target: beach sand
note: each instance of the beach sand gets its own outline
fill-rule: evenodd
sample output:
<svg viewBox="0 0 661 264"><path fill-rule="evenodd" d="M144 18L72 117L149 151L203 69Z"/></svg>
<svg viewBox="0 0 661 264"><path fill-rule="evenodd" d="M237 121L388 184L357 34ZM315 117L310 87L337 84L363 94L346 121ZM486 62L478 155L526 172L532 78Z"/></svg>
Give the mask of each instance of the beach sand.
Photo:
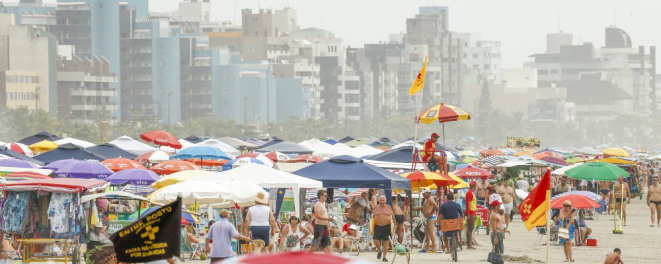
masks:
<svg viewBox="0 0 661 264"><path fill-rule="evenodd" d="M650 212L645 202L645 197L642 201L635 197L627 209L629 215L627 225L623 227L623 234L612 234L614 228L612 215L599 215L597 219L585 221L593 230L592 236L598 239L598 247L573 247L575 263L603 263L606 255L616 247L621 248L623 260L627 263L661 263L661 227L650 227ZM546 258L546 245L535 245L538 235L536 230L528 231L517 214L510 226L511 235L506 235L505 244L505 263L544 263ZM465 250L458 253L459 263L486 263L488 253L491 249L489 238L482 228L476 238L481 245L475 250ZM438 253L434 254L417 253L417 248L411 256L411 263L447 263L452 262L449 254ZM550 263L563 263L565 259L562 246L550 245ZM376 259L376 253L362 253L357 257L352 254L345 253L345 255L379 263L384 263ZM397 256L395 263L406 263L404 256ZM207 261L193 261L187 260L186 263L210 263ZM391 252L388 256L389 264L392 260L393 256ZM524 259L518 262L513 259ZM507 256L511 257L509 262Z"/></svg>

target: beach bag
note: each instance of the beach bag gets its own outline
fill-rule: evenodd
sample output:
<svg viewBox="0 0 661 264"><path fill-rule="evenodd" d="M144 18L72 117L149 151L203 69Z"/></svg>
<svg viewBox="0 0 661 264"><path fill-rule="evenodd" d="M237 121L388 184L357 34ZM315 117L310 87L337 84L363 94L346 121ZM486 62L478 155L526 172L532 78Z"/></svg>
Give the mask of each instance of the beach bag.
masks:
<svg viewBox="0 0 661 264"><path fill-rule="evenodd" d="M569 239L569 229L567 228L562 227L558 229L558 237L561 239Z"/></svg>
<svg viewBox="0 0 661 264"><path fill-rule="evenodd" d="M489 263L496 264L504 264L501 254L500 254L496 252L492 251L493 252L489 252L487 260Z"/></svg>

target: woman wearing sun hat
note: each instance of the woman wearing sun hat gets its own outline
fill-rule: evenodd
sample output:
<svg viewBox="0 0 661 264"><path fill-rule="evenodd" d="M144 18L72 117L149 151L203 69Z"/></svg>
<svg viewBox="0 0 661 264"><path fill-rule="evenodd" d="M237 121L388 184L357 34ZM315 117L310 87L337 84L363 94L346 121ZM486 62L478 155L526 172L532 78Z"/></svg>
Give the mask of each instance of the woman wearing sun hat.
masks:
<svg viewBox="0 0 661 264"><path fill-rule="evenodd" d="M566 200L563 204L563 208L560 210L559 217L559 228L567 228L568 230L569 239L560 238L559 241L563 246L564 251L566 259L566 262L574 262L571 245L572 241L574 238L575 227L574 226L574 217L575 219L574 213L572 209L572 205L570 200Z"/></svg>
<svg viewBox="0 0 661 264"><path fill-rule="evenodd" d="M268 252L269 251L268 247L270 239L271 230L275 230L275 218L273 213L268 205L268 198L265 193L261 192L256 194L255 205L249 208L245 221L249 224L253 240L263 240L266 246L261 250Z"/></svg>

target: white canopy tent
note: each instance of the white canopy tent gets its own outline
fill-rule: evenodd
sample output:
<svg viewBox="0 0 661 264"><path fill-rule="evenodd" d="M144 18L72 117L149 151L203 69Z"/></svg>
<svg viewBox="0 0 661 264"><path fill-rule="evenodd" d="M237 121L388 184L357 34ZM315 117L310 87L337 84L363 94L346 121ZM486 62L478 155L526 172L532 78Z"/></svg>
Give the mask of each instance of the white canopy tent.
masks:
<svg viewBox="0 0 661 264"><path fill-rule="evenodd" d="M225 172L215 173L216 175L198 178L190 181L198 181L222 183L232 181L248 181L256 184L263 188L292 188L294 197L296 211L298 215L301 215L301 209L298 202L300 201L300 190L304 190L308 188L323 188L322 182L295 175L267 167L262 165L254 164L247 164L242 166Z"/></svg>
<svg viewBox="0 0 661 264"><path fill-rule="evenodd" d="M67 137L62 139L54 141L54 143L58 145L62 145L70 143L78 146L84 148L95 146L97 146L96 145L90 142L73 138L69 137Z"/></svg>
<svg viewBox="0 0 661 264"><path fill-rule="evenodd" d="M201 146L210 146L215 147L221 150L227 154L234 156L238 156L242 153L228 144L223 142L216 139L208 139L204 141L196 144L194 145Z"/></svg>
<svg viewBox="0 0 661 264"><path fill-rule="evenodd" d="M175 201L180 194L182 197L182 202L185 204L192 204L196 202L203 204L221 203L233 199L231 191L220 184L213 182L185 181L161 188L149 195L149 199L152 201L165 203Z"/></svg>
<svg viewBox="0 0 661 264"><path fill-rule="evenodd" d="M371 146L367 145L360 145L353 148L353 152L355 155L355 157L372 156L383 152L383 150L375 148Z"/></svg>
<svg viewBox="0 0 661 264"><path fill-rule="evenodd" d="M356 155L358 154L354 151L354 148L352 148L342 143L337 143L334 145L332 145L328 147L314 151L313 150L313 155L321 157L326 159L331 157L343 155L349 155L355 157L361 157Z"/></svg>
<svg viewBox="0 0 661 264"><path fill-rule="evenodd" d="M137 155L141 155L148 152L155 150L155 148L148 145L144 143L131 138L127 136L122 136L110 142L108 142L122 149Z"/></svg>
<svg viewBox="0 0 661 264"><path fill-rule="evenodd" d="M329 147L333 146L332 145L325 142L321 141L317 139L311 139L298 143L301 145L310 149L314 151L320 150Z"/></svg>

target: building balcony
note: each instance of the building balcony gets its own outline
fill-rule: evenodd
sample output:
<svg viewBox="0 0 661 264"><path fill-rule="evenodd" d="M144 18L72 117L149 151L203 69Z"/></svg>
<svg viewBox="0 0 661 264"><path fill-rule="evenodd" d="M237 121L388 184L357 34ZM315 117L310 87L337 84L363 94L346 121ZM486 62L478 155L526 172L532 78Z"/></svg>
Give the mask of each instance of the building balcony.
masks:
<svg viewBox="0 0 661 264"><path fill-rule="evenodd" d="M117 109L116 105L112 104L87 104L83 105L77 104L72 104L71 106L71 110L74 111L96 111L100 109L104 109L104 107L106 111L113 111L117 110Z"/></svg>
<svg viewBox="0 0 661 264"><path fill-rule="evenodd" d="M117 95L116 91L114 90L75 90L71 91L70 96L80 96L99 97L113 97Z"/></svg>

